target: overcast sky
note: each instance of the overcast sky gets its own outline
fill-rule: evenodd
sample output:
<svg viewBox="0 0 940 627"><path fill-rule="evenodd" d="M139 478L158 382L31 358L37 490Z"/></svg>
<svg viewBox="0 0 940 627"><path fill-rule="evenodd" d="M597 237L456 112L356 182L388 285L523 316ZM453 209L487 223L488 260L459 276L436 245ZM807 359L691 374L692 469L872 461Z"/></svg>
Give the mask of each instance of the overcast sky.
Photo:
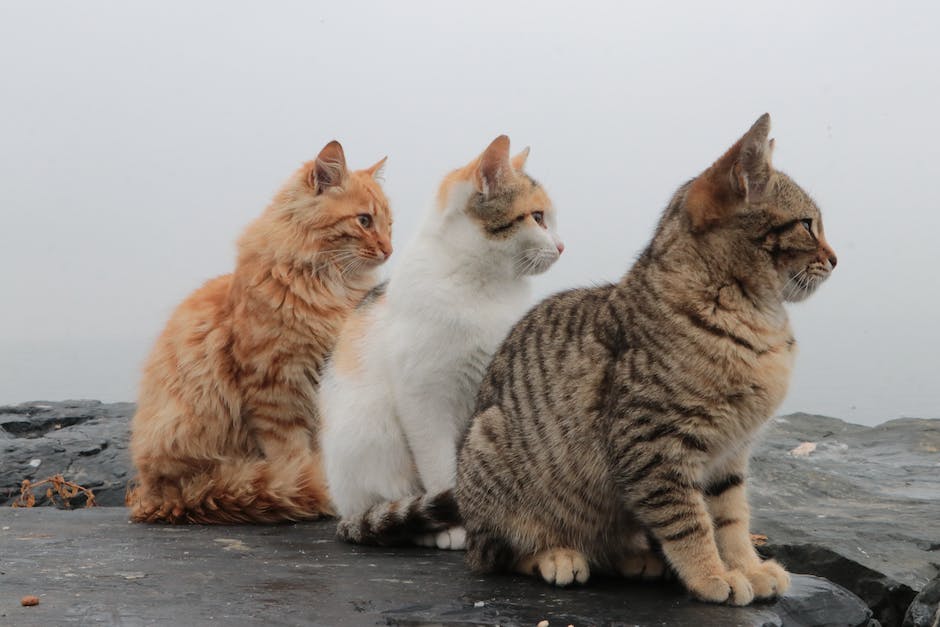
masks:
<svg viewBox="0 0 940 627"><path fill-rule="evenodd" d="M567 247L562 259L536 283L538 296L574 286L616 279L630 266L675 187L712 163L764 110L772 114L776 163L816 198L840 264L829 281L810 300L789 309L801 348L789 396L780 411L809 411L869 424L902 416L940 417L940 245L940 82L939 5L935 2L675 2L663 3L587 2L124 2L71 3L3 2L0 12L0 403L75 398L133 401L141 363L173 307L203 281L233 268L235 239L291 171L334 138L341 140L351 167L364 167L389 154L385 186L395 213L395 247L409 240L443 173L472 159L499 133L509 133L515 149L532 146L528 170L547 187L559 210L559 230Z"/></svg>

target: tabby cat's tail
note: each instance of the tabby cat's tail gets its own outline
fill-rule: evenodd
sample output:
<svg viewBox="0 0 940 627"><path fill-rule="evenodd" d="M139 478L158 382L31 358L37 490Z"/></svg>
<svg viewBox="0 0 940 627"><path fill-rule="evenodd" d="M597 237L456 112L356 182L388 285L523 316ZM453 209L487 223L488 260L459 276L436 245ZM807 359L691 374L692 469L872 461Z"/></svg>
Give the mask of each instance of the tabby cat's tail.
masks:
<svg viewBox="0 0 940 627"><path fill-rule="evenodd" d="M131 519L137 522L197 523L208 524L263 523L316 519L333 513L323 474L317 458L271 464L265 460L248 460L215 464L210 469L183 477L150 476L142 472L126 495L126 503L131 509Z"/></svg>
<svg viewBox="0 0 940 627"><path fill-rule="evenodd" d="M434 495L421 494L396 501L383 502L376 505L359 515L342 519L337 528L337 536L344 541L360 544L390 546L413 543L415 539L423 535L439 532L463 524L456 501L451 489Z"/></svg>

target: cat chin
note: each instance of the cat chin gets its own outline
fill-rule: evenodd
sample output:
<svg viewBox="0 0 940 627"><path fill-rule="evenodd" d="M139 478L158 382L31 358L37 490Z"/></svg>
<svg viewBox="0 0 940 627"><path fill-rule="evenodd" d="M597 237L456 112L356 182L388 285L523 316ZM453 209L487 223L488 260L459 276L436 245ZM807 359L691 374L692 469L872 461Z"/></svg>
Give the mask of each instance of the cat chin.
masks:
<svg viewBox="0 0 940 627"><path fill-rule="evenodd" d="M812 276L807 279L796 289L786 290L783 296L784 302L794 303L801 302L809 298L827 278L825 277Z"/></svg>

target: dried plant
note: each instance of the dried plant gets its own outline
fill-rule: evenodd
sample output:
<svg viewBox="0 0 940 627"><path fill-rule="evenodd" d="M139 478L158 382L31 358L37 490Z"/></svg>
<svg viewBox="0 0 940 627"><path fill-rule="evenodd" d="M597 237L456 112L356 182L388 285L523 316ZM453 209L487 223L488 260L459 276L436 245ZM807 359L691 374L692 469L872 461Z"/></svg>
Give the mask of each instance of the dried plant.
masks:
<svg viewBox="0 0 940 627"><path fill-rule="evenodd" d="M12 504L13 508L27 507L34 507L37 501L36 490L46 485L45 496L51 504L68 509L72 507L71 500L80 495L84 495L85 499L84 508L96 506L94 493L89 489L67 480L61 475L55 475L33 483L28 479L22 481L20 495Z"/></svg>

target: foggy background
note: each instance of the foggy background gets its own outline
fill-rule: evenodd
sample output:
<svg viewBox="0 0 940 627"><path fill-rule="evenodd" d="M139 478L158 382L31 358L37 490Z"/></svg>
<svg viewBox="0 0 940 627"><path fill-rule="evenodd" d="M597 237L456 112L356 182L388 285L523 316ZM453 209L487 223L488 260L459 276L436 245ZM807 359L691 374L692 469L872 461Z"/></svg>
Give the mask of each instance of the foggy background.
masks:
<svg viewBox="0 0 940 627"><path fill-rule="evenodd" d="M940 282L938 278L940 215L940 86L938 79L940 6L936 3L694 2L630 4L618 2L199 2L0 3L0 403L77 398L133 401L142 361L174 306L206 279L233 269L235 239L291 171L335 137L343 143L350 167L362 168L389 154L385 186L395 213L395 247L402 250L444 173L476 156L498 133L509 133L515 150L532 146L527 170L545 185L559 210L559 231L568 248L558 263L535 283L538 296L577 285L617 279L631 265L675 187L707 167L766 110L772 114L776 164L813 195L822 209L828 239L840 257L837 270L812 299L789 308L801 350L783 412L808 410L870 425L901 416L940 417Z"/></svg>

